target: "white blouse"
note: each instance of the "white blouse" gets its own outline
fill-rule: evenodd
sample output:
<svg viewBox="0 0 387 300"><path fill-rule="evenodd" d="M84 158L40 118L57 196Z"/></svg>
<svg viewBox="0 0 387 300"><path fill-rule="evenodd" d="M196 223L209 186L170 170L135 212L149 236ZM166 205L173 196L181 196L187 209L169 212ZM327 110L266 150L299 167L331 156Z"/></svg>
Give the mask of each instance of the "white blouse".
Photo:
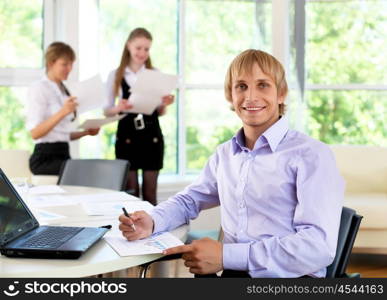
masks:
<svg viewBox="0 0 387 300"><path fill-rule="evenodd" d="M114 85L115 77L117 69L110 71L107 81L106 86L106 91L107 103L104 108L106 109L109 108L113 107L115 104L115 97L113 89ZM139 74L144 70L145 70L145 65L143 65L137 72L133 72L129 67L126 67L124 71L124 77L129 86L133 86L137 79ZM122 97L122 90L120 86L118 95L121 99Z"/></svg>
<svg viewBox="0 0 387 300"><path fill-rule="evenodd" d="M62 107L65 101L69 96L62 92L57 84L46 76L45 75L42 79L32 84L29 89L27 95L26 126L28 130L32 130L38 125L59 111ZM71 121L73 114L69 114L64 118L46 135L33 141L36 143L66 142L70 141L70 134L74 129L74 125Z"/></svg>

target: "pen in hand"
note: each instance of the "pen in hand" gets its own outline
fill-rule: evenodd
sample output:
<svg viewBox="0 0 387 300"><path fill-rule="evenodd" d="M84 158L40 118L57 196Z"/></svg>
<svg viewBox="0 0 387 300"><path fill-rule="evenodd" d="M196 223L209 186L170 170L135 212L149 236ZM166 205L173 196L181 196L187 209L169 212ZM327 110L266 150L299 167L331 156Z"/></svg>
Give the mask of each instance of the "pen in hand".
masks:
<svg viewBox="0 0 387 300"><path fill-rule="evenodd" d="M131 225L131 229L132 227L133 231L136 231L136 227L135 227L133 219L132 219L124 207L122 207L122 209L124 213L124 215L130 219L133 223Z"/></svg>

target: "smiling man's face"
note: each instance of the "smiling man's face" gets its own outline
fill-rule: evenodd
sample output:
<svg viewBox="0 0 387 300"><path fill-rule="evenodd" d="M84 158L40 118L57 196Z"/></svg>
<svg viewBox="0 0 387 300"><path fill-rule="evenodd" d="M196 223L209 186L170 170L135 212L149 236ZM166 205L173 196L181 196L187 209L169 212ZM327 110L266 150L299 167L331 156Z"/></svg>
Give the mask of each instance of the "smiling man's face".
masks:
<svg viewBox="0 0 387 300"><path fill-rule="evenodd" d="M284 97L278 96L277 88L273 79L269 76L263 73L258 64L254 64L250 72L246 72L237 76L232 81L232 103L236 113L242 120L244 129L251 129L258 130L262 133L279 119L279 104L284 103Z"/></svg>

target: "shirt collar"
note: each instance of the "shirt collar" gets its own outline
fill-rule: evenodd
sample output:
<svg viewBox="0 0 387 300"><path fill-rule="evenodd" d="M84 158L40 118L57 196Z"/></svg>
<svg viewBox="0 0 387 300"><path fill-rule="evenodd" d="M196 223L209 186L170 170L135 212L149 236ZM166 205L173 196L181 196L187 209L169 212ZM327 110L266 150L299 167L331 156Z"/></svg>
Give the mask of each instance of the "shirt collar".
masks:
<svg viewBox="0 0 387 300"><path fill-rule="evenodd" d="M128 66L125 68L125 74L132 74L136 75L138 73L143 72L141 71L145 70L145 65L141 65L143 66L136 72L132 71Z"/></svg>
<svg viewBox="0 0 387 300"><path fill-rule="evenodd" d="M60 88L59 87L57 83L48 78L47 74L44 74L42 78L42 81L47 83L56 94L57 96L62 97L64 95Z"/></svg>
<svg viewBox="0 0 387 300"><path fill-rule="evenodd" d="M279 120L270 127L262 134L267 140L272 151L273 152L275 152L278 146L286 134L289 129L289 126L287 118L283 115Z"/></svg>
<svg viewBox="0 0 387 300"><path fill-rule="evenodd" d="M288 119L283 115L279 120L266 130L256 142L254 146L254 150L260 145L262 144L262 139L265 139L269 145L272 152L275 152L279 144L286 134L289 128ZM245 149L244 134L242 127L232 139L232 144L233 154L234 154Z"/></svg>

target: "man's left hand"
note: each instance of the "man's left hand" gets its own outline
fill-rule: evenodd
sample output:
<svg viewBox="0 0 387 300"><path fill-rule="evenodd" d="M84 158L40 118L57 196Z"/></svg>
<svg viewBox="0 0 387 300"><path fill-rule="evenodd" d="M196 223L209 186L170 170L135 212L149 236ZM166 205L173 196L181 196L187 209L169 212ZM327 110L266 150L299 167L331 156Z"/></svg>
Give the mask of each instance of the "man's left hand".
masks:
<svg viewBox="0 0 387 300"><path fill-rule="evenodd" d="M168 255L181 253L182 257L185 261L185 266L188 267L190 272L196 274L206 274L217 273L223 269L223 244L217 241L207 238L202 239L193 241L190 245L184 245L171 248L164 251L163 254Z"/></svg>

